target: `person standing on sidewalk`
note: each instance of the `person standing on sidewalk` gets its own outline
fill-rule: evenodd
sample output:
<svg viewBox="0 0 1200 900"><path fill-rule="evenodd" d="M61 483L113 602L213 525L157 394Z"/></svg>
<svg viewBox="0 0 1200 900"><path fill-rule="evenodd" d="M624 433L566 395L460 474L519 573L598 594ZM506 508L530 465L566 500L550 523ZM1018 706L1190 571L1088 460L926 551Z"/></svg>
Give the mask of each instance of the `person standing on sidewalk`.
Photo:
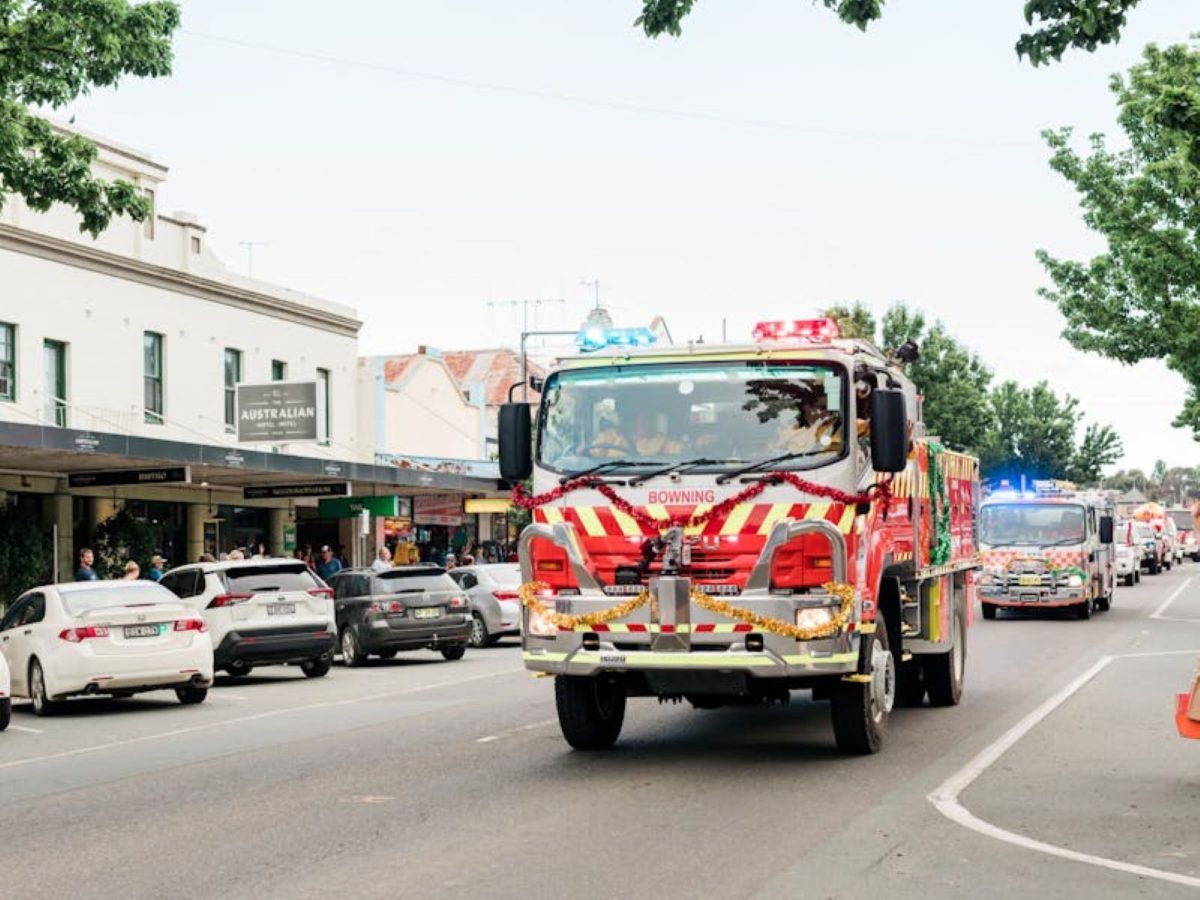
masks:
<svg viewBox="0 0 1200 900"><path fill-rule="evenodd" d="M333 549L328 545L323 545L321 549L321 558L316 567L317 574L326 581L343 568L341 562L334 556Z"/></svg>
<svg viewBox="0 0 1200 900"><path fill-rule="evenodd" d="M378 551L377 557L372 563L371 567L374 572L383 572L392 568L392 557L391 553L386 546L381 546Z"/></svg>
<svg viewBox="0 0 1200 900"><path fill-rule="evenodd" d="M94 556L93 551L89 548L84 548L79 551L78 558L79 564L75 574L75 581L93 581L100 579L93 566L94 562Z"/></svg>
<svg viewBox="0 0 1200 900"><path fill-rule="evenodd" d="M165 573L166 567L165 559L160 554L155 554L151 556L150 567L147 573L149 579L156 582L160 580Z"/></svg>

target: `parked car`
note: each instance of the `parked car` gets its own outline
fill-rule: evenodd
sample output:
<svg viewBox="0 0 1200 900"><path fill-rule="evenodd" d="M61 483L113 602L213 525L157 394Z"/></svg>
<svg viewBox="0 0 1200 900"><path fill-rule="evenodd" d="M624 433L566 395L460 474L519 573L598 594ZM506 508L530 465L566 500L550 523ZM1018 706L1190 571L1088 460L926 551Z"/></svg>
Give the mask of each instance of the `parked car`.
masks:
<svg viewBox="0 0 1200 900"><path fill-rule="evenodd" d="M1125 585L1131 586L1140 580L1140 574L1143 558L1147 550L1140 541L1135 540L1133 532L1133 523L1123 522L1117 525L1115 529L1116 561L1116 573L1118 578L1122 580Z"/></svg>
<svg viewBox="0 0 1200 900"><path fill-rule="evenodd" d="M159 689L174 689L181 704L202 703L213 678L213 650L204 619L154 582L121 580L48 585L29 590L8 607L0 623L0 650L11 674L12 695L30 698L34 713L43 716L59 709L61 700L73 695L106 694L118 697Z"/></svg>
<svg viewBox="0 0 1200 900"><path fill-rule="evenodd" d="M203 616L212 637L215 668L243 677L257 665L297 663L307 677L324 677L331 665L337 637L331 589L298 560L269 558L183 565L169 572L158 582Z"/></svg>
<svg viewBox="0 0 1200 900"><path fill-rule="evenodd" d="M1166 568L1170 569L1178 562L1182 562L1182 550L1178 541L1178 531L1171 517L1166 517L1161 525L1160 532L1165 544Z"/></svg>
<svg viewBox="0 0 1200 900"><path fill-rule="evenodd" d="M500 563L458 567L449 573L468 597L472 617L471 646L479 648L493 645L506 635L520 634L521 606L518 590L521 582L520 569L518 564Z"/></svg>
<svg viewBox="0 0 1200 900"><path fill-rule="evenodd" d="M1141 565L1149 574L1157 574L1163 569L1165 550L1165 543L1161 537L1150 524L1134 520L1131 524L1133 542L1142 546L1143 550Z"/></svg>
<svg viewBox="0 0 1200 900"><path fill-rule="evenodd" d="M4 657L0 652L0 731L7 729L11 718L11 692L10 673Z"/></svg>
<svg viewBox="0 0 1200 900"><path fill-rule="evenodd" d="M1200 562L1200 540L1198 540L1195 528L1195 522L1190 511L1185 509L1168 510L1168 515L1175 525L1177 530L1177 540L1181 556L1187 556L1194 562Z"/></svg>
<svg viewBox="0 0 1200 900"><path fill-rule="evenodd" d="M401 651L429 648L440 652L446 660L458 660L464 656L471 630L471 619L467 600L460 588L441 567L429 565L406 565L378 572L364 568L345 569L333 576L329 582L333 590L340 649L345 666L360 666L370 654L389 658Z"/></svg>

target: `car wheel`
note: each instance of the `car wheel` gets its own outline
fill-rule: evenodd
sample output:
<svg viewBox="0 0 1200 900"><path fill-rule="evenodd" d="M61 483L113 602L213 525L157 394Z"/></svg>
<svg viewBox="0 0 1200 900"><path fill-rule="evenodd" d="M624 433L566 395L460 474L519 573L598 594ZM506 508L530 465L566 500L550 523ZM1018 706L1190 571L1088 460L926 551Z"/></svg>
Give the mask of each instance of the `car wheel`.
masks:
<svg viewBox="0 0 1200 900"><path fill-rule="evenodd" d="M489 645L490 638L486 624L478 612L472 613L472 624L469 642L471 647L476 648L481 648Z"/></svg>
<svg viewBox="0 0 1200 900"><path fill-rule="evenodd" d="M226 668L226 672L233 677L239 678L248 676L254 670L254 666L244 663L235 662Z"/></svg>
<svg viewBox="0 0 1200 900"><path fill-rule="evenodd" d="M192 705L201 703L206 699L208 691L207 687L191 684L174 689L180 703L186 705Z"/></svg>
<svg viewBox="0 0 1200 900"><path fill-rule="evenodd" d="M329 671L331 667L332 661L331 657L326 657L315 659L307 660L301 663L301 668L306 677L317 678L325 676Z"/></svg>
<svg viewBox="0 0 1200 900"><path fill-rule="evenodd" d="M1140 583L1141 577L1141 571L1139 567L1134 573L1133 582L1134 584Z"/></svg>
<svg viewBox="0 0 1200 900"><path fill-rule="evenodd" d="M1079 604L1076 610L1076 615L1078 619L1085 620L1090 619L1093 611L1093 603L1091 599L1087 599L1081 604Z"/></svg>
<svg viewBox="0 0 1200 900"><path fill-rule="evenodd" d="M440 651L446 661L454 661L462 659L466 652L467 647L466 643L442 648Z"/></svg>
<svg viewBox="0 0 1200 900"><path fill-rule="evenodd" d="M11 698L5 698L0 701L0 731L4 731L8 728L11 718Z"/></svg>
<svg viewBox="0 0 1200 900"><path fill-rule="evenodd" d="M348 667L358 667L364 664L365 657L358 643L354 628L347 625L342 631L340 643L343 664Z"/></svg>
<svg viewBox="0 0 1200 900"><path fill-rule="evenodd" d="M42 716L52 715L60 709L60 704L50 699L46 692L44 673L39 660L35 659L30 663L29 678L29 694L35 715Z"/></svg>

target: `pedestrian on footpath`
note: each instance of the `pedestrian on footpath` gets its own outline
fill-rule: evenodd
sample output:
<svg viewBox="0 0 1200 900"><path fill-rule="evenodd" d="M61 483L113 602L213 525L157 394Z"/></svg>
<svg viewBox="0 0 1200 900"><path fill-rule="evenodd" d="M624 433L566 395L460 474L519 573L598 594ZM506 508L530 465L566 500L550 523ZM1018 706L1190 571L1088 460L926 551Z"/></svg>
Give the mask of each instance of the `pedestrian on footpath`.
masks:
<svg viewBox="0 0 1200 900"><path fill-rule="evenodd" d="M317 573L323 580L327 581L335 574L340 571L343 567L340 561L334 557L333 549L328 545L321 546L321 560L317 563L316 568Z"/></svg>
<svg viewBox="0 0 1200 900"><path fill-rule="evenodd" d="M166 567L165 559L159 554L154 554L151 558L151 564L147 574L150 580L157 582L162 578L165 573Z"/></svg>
<svg viewBox="0 0 1200 900"><path fill-rule="evenodd" d="M134 561L130 560L125 564L124 569L123 580L138 580L140 576L140 566Z"/></svg>
<svg viewBox="0 0 1200 900"><path fill-rule="evenodd" d="M78 559L79 563L75 573L75 581L92 581L99 580L99 576L93 567L94 559L93 551L89 548L84 548L79 551Z"/></svg>
<svg viewBox="0 0 1200 900"><path fill-rule="evenodd" d="M376 559L372 563L371 567L374 572L383 572L392 568L392 554L386 546L381 546L378 551Z"/></svg>

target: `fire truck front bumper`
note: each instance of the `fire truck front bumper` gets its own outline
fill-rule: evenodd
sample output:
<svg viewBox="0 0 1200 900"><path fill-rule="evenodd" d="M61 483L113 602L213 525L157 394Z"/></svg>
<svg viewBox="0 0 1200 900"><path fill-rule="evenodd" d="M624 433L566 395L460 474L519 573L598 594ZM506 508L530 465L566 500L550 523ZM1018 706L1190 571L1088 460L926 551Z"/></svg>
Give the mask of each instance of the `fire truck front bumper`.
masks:
<svg viewBox="0 0 1200 900"><path fill-rule="evenodd" d="M978 589L978 595L981 602L995 606L1051 608L1077 605L1087 598L1087 589L1083 586L1007 586L999 584L981 584Z"/></svg>
<svg viewBox="0 0 1200 900"><path fill-rule="evenodd" d="M853 650L819 649L811 645L795 647L791 653L779 653L769 649L750 653L742 643L723 648L695 649L687 653L655 651L651 648L633 649L602 643L597 650L588 650L580 646L570 650L526 645L522 656L527 669L553 674L590 676L606 673L658 671L689 672L743 673L752 677L767 679L799 679L852 674L857 671L859 654L855 640Z"/></svg>

